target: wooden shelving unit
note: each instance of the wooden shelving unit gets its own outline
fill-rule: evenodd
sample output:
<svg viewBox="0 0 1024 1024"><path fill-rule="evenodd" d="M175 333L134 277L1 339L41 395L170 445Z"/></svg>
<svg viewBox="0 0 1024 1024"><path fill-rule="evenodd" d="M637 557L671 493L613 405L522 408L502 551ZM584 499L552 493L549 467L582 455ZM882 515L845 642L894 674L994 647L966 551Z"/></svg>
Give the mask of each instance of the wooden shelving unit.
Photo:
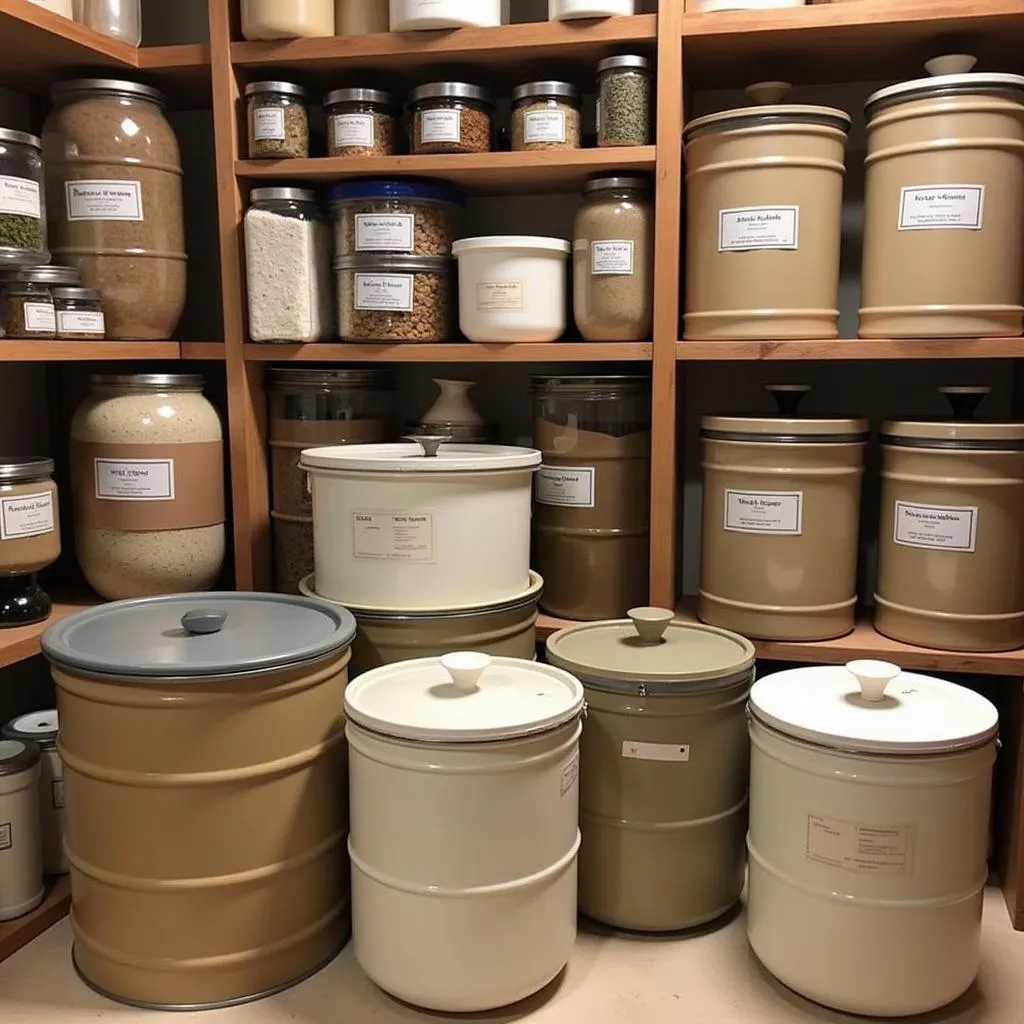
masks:
<svg viewBox="0 0 1024 1024"><path fill-rule="evenodd" d="M840 361L1008 359L1024 358L1024 338L976 338L972 339L838 339L787 341L679 341L675 357L682 362L749 361Z"/></svg>
<svg viewBox="0 0 1024 1024"><path fill-rule="evenodd" d="M70 904L70 883L67 875L48 878L46 881L47 891L42 903L34 910L14 920L0 923L0 962L12 955L66 915Z"/></svg>
<svg viewBox="0 0 1024 1024"><path fill-rule="evenodd" d="M52 614L46 622L0 630L0 669L34 656L40 653L40 639L45 628L52 623L100 603L100 599L93 594L78 596L73 596L62 599L54 598Z"/></svg>
<svg viewBox="0 0 1024 1024"><path fill-rule="evenodd" d="M245 359L254 362L312 361L434 363L510 362L517 363L556 362L610 362L629 361L650 362L653 346L646 343L585 343L561 342L549 344L413 344L375 345L371 344L245 345Z"/></svg>

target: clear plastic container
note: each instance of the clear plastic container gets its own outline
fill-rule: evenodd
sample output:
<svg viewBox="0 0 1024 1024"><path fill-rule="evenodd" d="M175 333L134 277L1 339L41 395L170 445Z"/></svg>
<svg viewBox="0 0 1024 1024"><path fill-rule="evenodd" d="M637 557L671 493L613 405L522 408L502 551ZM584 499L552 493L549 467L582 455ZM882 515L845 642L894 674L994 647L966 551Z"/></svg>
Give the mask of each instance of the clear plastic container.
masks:
<svg viewBox="0 0 1024 1024"><path fill-rule="evenodd" d="M309 121L307 93L301 86L282 81L263 81L251 83L246 86L248 153L249 159L277 159L304 158L309 156Z"/></svg>
<svg viewBox="0 0 1024 1024"><path fill-rule="evenodd" d="M493 101L488 91L478 86L462 82L434 82L417 87L411 93L409 106L412 113L411 136L411 152L416 154L469 153L489 152L491 147Z"/></svg>
<svg viewBox="0 0 1024 1024"><path fill-rule="evenodd" d="M389 0L335 0L335 31L337 35L352 35L389 32Z"/></svg>
<svg viewBox="0 0 1024 1024"><path fill-rule="evenodd" d="M48 263L46 211L44 192L44 177L40 139L33 135L9 129L0 129L0 265L40 265Z"/></svg>
<svg viewBox="0 0 1024 1024"><path fill-rule="evenodd" d="M362 88L343 88L330 92L324 99L323 105L327 126L327 156L392 156L397 150L399 108L392 96L385 91Z"/></svg>
<svg viewBox="0 0 1024 1024"><path fill-rule="evenodd" d="M648 145L651 141L651 113L652 79L649 59L636 55L619 55L604 59L598 65L597 133L599 147L632 146Z"/></svg>
<svg viewBox="0 0 1024 1024"><path fill-rule="evenodd" d="M141 0L79 0L81 12L79 20L89 27L106 35L134 46L140 46L142 37L142 23Z"/></svg>
<svg viewBox="0 0 1024 1024"><path fill-rule="evenodd" d="M335 35L335 0L241 0L241 27L243 36L249 40L268 40L307 37L326 37Z"/></svg>
<svg viewBox="0 0 1024 1024"><path fill-rule="evenodd" d="M582 146L581 119L581 102L579 90L570 83L559 81L537 81L518 86L512 93L513 102L511 130L513 151L577 149Z"/></svg>

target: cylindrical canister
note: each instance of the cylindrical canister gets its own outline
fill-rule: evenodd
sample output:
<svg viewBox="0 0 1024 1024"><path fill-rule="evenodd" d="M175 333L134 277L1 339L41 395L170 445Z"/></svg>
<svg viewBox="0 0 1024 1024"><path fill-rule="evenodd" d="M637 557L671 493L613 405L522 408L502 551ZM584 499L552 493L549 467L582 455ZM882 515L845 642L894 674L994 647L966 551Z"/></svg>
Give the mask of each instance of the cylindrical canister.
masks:
<svg viewBox="0 0 1024 1024"><path fill-rule="evenodd" d="M41 751L31 740L0 739L0 922L16 918L34 909L43 899L44 891L38 796Z"/></svg>
<svg viewBox="0 0 1024 1024"><path fill-rule="evenodd" d="M781 982L809 999L844 1012L868 1016L907 1016L931 1011L958 998L972 984L979 966L983 891L987 876L988 817L998 715L994 706L973 691L883 662L857 661L844 666L819 666L782 671L755 682L750 697L751 772L748 886L748 938L757 957Z"/></svg>
<svg viewBox="0 0 1024 1024"><path fill-rule="evenodd" d="M335 956L348 935L349 882L346 858L346 755L341 707L355 622L345 610L293 596L225 592L140 599L99 606L53 624L43 636L43 649L52 664L60 714L59 744L67 791L66 852L70 865L75 966L88 985L118 1001L155 1008L205 1008L249 1001L299 982Z"/></svg>
<svg viewBox="0 0 1024 1024"><path fill-rule="evenodd" d="M957 419L889 421L882 425L882 488L879 533L878 576L875 597L875 627L886 636L925 647L967 651L997 651L1015 649L1024 643L1024 422L987 422L970 419L972 407L988 388L942 388L961 415Z"/></svg>
<svg viewBox="0 0 1024 1024"><path fill-rule="evenodd" d="M747 89L755 101L770 104L724 111L695 119L685 129L687 220L684 338L690 340L833 338L838 336L838 292L842 196L849 114L829 107L774 103L789 89L782 83L761 83Z"/></svg>
<svg viewBox="0 0 1024 1024"><path fill-rule="evenodd" d="M703 621L756 638L797 641L821 640L845 635L854 627L860 496L868 422L863 419L796 416L796 404L808 388L804 385L771 385L782 412L779 416L705 416L701 424L704 484L698 617Z"/></svg>
<svg viewBox="0 0 1024 1024"><path fill-rule="evenodd" d="M577 626L556 633L547 640L547 661L575 674L584 683L587 705L581 747L581 799L580 908L583 913L617 927L647 931L666 931L696 926L720 916L738 901L744 880L744 837L747 816L748 744L744 707L755 672L753 643L731 632L697 624L672 622L672 611L650 608L631 609L630 619Z"/></svg>

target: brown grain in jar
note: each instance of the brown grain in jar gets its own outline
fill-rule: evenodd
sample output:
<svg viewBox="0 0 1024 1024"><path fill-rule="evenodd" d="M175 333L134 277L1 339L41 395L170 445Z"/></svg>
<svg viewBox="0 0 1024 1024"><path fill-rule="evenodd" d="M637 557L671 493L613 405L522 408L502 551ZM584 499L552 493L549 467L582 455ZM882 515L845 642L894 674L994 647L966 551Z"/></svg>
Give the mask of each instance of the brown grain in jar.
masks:
<svg viewBox="0 0 1024 1024"><path fill-rule="evenodd" d="M297 84L281 81L261 81L246 85L248 153L250 159L275 159L304 158L309 156L309 116L306 90Z"/></svg>
<svg viewBox="0 0 1024 1024"><path fill-rule="evenodd" d="M512 150L517 151L534 151L560 149L578 149L582 146L579 90L570 83L559 81L537 81L521 85L513 91L512 132Z"/></svg>
<svg viewBox="0 0 1024 1024"><path fill-rule="evenodd" d="M327 156L386 156L395 154L398 130L398 108L391 94L381 90L361 88L342 88L330 92L324 99L323 104L327 127Z"/></svg>
<svg viewBox="0 0 1024 1024"><path fill-rule="evenodd" d="M436 82L420 86L413 90L410 99L412 115L411 138L411 150L413 154L476 153L491 151L491 141L493 101L486 89L468 83L456 82Z"/></svg>

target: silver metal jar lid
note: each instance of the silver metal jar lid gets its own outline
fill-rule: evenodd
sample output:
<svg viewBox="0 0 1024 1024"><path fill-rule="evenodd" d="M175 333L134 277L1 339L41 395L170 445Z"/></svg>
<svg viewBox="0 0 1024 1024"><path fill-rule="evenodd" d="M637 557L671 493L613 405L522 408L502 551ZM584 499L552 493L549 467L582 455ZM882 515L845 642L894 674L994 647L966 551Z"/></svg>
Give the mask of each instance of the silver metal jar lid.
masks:
<svg viewBox="0 0 1024 1024"><path fill-rule="evenodd" d="M413 89L410 95L410 104L414 105L433 99L466 99L489 105L494 105L490 94L486 89L469 83L450 81L443 81L424 84Z"/></svg>
<svg viewBox="0 0 1024 1024"><path fill-rule="evenodd" d="M443 274L451 273L454 268L454 259L444 256L380 255L363 254L336 258L332 264L335 271L398 271Z"/></svg>
<svg viewBox="0 0 1024 1024"><path fill-rule="evenodd" d="M619 394L635 395L639 393L648 393L651 386L650 376L634 375L563 375L534 375L531 379L531 390L537 394L555 396L563 394L571 395L591 391L599 392L602 399Z"/></svg>
<svg viewBox="0 0 1024 1024"><path fill-rule="evenodd" d="M14 739L2 739L0 743L0 777L15 775L31 768L39 762L41 757L41 750L38 744L30 740Z"/></svg>
<svg viewBox="0 0 1024 1024"><path fill-rule="evenodd" d="M1004 73L970 73L940 75L903 82L879 90L869 96L865 104L865 113L869 116L884 108L905 101L959 94L995 93L1008 95L1024 103L1024 76Z"/></svg>
<svg viewBox="0 0 1024 1024"><path fill-rule="evenodd" d="M327 107L342 103L370 103L393 107L397 106L394 97L386 91L368 88L349 87L333 90L324 97L323 106Z"/></svg>
<svg viewBox="0 0 1024 1024"><path fill-rule="evenodd" d="M635 176L602 176L589 179L584 185L583 192L587 194L600 191L618 189L630 189L650 191L650 183L648 179Z"/></svg>
<svg viewBox="0 0 1024 1024"><path fill-rule="evenodd" d="M311 391L327 393L349 389L370 390L394 390L396 386L395 374L389 370L354 368L310 368L286 366L274 366L267 369L267 385L272 391L307 392Z"/></svg>
<svg viewBox="0 0 1024 1024"><path fill-rule="evenodd" d="M514 89L512 95L513 102L528 98L540 98L551 97L578 101L580 94L576 86L568 82L553 80L543 80L522 84Z"/></svg>
<svg viewBox="0 0 1024 1024"><path fill-rule="evenodd" d="M141 98L164 105L166 101L164 94L156 88L136 82L116 79L96 78L86 78L66 81L54 85L50 91L51 98L56 100L79 94L98 93L102 94L123 95Z"/></svg>
<svg viewBox="0 0 1024 1024"><path fill-rule="evenodd" d="M32 283L48 285L60 285L77 286L80 282L79 272L75 268L52 265L50 266L26 267L10 272L6 277L7 281L18 283Z"/></svg>
<svg viewBox="0 0 1024 1024"><path fill-rule="evenodd" d="M12 484L34 480L52 475L54 471L54 460L46 457L0 457L0 484Z"/></svg>
<svg viewBox="0 0 1024 1024"><path fill-rule="evenodd" d="M637 55L616 55L601 60L597 66L597 73L615 69L647 69L651 68L651 62L645 57Z"/></svg>
<svg viewBox="0 0 1024 1024"><path fill-rule="evenodd" d="M289 95L303 98L307 97L307 92L303 87L296 84L283 81L261 81L248 84L245 88L244 95L248 97L256 95L275 94Z"/></svg>
<svg viewBox="0 0 1024 1024"><path fill-rule="evenodd" d="M10 720L0 731L2 738L34 742L44 749L51 749L55 747L59 732L59 712L54 708L27 713Z"/></svg>
<svg viewBox="0 0 1024 1024"><path fill-rule="evenodd" d="M41 141L39 137L28 133L6 128L0 128L0 142L7 142L19 144L31 147L37 150L41 150Z"/></svg>
<svg viewBox="0 0 1024 1024"><path fill-rule="evenodd" d="M98 301L102 298L99 290L80 286L60 286L52 288L52 294L55 299L89 301Z"/></svg>
<svg viewBox="0 0 1024 1024"><path fill-rule="evenodd" d="M94 374L89 376L89 385L99 387L141 387L173 390L179 388L187 389L202 388L204 384L204 377L199 374L153 373L138 373L134 374Z"/></svg>
<svg viewBox="0 0 1024 1024"><path fill-rule="evenodd" d="M293 187L266 186L252 189L250 193L250 202L254 203L274 200L317 203L317 193L313 190Z"/></svg>

